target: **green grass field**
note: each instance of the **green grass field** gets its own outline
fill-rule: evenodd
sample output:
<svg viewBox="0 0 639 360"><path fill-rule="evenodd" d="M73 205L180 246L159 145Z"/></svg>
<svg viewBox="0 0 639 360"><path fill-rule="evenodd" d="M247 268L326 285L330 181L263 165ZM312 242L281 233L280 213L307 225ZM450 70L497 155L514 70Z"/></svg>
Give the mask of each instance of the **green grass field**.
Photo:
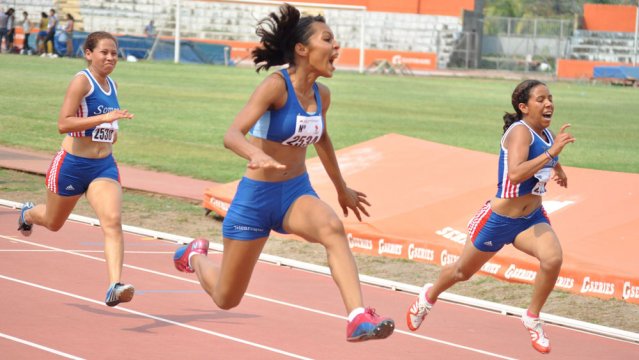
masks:
<svg viewBox="0 0 639 360"><path fill-rule="evenodd" d="M246 101L255 87L266 76L246 68L142 62L134 63L120 62L112 77L118 82L121 107L135 114L135 119L120 122L121 131L115 152L119 162L219 182L228 182L241 177L246 162L223 147L222 140L225 130ZM337 149L365 141L389 133L397 133L440 143L496 154L501 133L503 112L512 110L509 97L518 81L506 80L431 77L397 77L339 72L331 79L321 79L332 91L332 104L328 114L328 128ZM555 99L556 111L552 128L557 132L561 123L572 123L571 131L578 139L561 154L563 165L615 171L639 173L639 93L638 89L553 81L549 85ZM63 136L57 133L57 117L67 85L74 74L86 66L81 59L54 59L0 54L0 143L12 147L23 147L52 152L58 148ZM312 148L308 156L315 156Z"/></svg>

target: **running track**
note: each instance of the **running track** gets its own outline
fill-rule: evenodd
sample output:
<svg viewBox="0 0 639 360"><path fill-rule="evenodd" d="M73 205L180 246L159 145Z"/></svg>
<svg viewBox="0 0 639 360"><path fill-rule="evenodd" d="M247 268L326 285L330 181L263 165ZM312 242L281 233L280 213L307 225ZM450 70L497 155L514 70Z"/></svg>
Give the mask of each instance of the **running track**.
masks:
<svg viewBox="0 0 639 360"><path fill-rule="evenodd" d="M125 234L126 247L124 280L136 285L134 301L111 309L102 303L106 286L106 269L103 259L101 230L97 227L70 221L57 234L37 227L28 239L16 232L17 210L0 206L0 357L8 359L40 359L71 358L108 359L119 358L152 359L276 359L299 358L326 359L531 359L544 357L532 349L527 332L517 318L440 301L420 331L412 334L404 323L404 312L414 295L366 285L362 287L367 303L375 306L380 313L395 318L397 326L395 333L386 340L352 344L346 342L344 310L337 289L330 277L268 263L259 263L242 305L230 311L219 310L201 289L194 275L177 272L171 263L176 244L132 234ZM639 345L546 324L546 329L553 343L553 351L546 358L569 359L638 359ZM208 255L219 260L221 254Z"/></svg>

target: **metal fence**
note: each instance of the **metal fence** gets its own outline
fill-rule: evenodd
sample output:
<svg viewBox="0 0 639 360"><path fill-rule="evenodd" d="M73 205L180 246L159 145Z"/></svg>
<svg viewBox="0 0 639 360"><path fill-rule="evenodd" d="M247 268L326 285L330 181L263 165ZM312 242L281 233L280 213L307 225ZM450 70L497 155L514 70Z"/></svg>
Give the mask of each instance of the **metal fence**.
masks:
<svg viewBox="0 0 639 360"><path fill-rule="evenodd" d="M485 35L513 37L514 36L526 36L554 38L565 38L571 35L575 25L574 20L560 19L530 18L521 18L499 17L488 16L484 18L484 25L483 30Z"/></svg>

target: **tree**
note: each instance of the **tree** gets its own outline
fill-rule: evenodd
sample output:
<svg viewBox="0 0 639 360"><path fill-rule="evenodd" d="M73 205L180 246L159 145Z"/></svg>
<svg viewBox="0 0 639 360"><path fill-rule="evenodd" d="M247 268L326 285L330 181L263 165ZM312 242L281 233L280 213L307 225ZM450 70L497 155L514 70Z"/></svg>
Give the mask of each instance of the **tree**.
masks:
<svg viewBox="0 0 639 360"><path fill-rule="evenodd" d="M548 17L572 17L576 14L583 15L583 5L587 3L592 4L632 5L637 5L637 0L485 0L484 14L488 16L519 17Z"/></svg>

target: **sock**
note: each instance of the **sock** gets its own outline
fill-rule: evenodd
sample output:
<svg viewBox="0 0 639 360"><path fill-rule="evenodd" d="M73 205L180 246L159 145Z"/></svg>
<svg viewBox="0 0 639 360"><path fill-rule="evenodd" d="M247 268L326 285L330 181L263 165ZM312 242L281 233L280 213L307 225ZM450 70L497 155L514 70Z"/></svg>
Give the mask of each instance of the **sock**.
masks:
<svg viewBox="0 0 639 360"><path fill-rule="evenodd" d="M188 266L192 269L194 268L191 265L191 260L194 255L198 255L198 253L196 252L191 252L189 255L188 262Z"/></svg>
<svg viewBox="0 0 639 360"><path fill-rule="evenodd" d="M362 307L358 307L351 311L348 317L348 321L351 322L355 319L356 316L365 312L365 309Z"/></svg>
<svg viewBox="0 0 639 360"><path fill-rule="evenodd" d="M29 222L26 220L26 216L27 212L31 209L27 210L22 214L22 220L24 224L29 226L33 224Z"/></svg>
<svg viewBox="0 0 639 360"><path fill-rule="evenodd" d="M428 296L428 291L426 291L426 293L424 295L425 299L430 306L434 305L437 300L432 301ZM430 289L431 288L427 289L430 290Z"/></svg>
<svg viewBox="0 0 639 360"><path fill-rule="evenodd" d="M539 315L538 314L536 315L530 312L530 310L527 310L526 316L530 318L537 319L535 318L539 318Z"/></svg>

